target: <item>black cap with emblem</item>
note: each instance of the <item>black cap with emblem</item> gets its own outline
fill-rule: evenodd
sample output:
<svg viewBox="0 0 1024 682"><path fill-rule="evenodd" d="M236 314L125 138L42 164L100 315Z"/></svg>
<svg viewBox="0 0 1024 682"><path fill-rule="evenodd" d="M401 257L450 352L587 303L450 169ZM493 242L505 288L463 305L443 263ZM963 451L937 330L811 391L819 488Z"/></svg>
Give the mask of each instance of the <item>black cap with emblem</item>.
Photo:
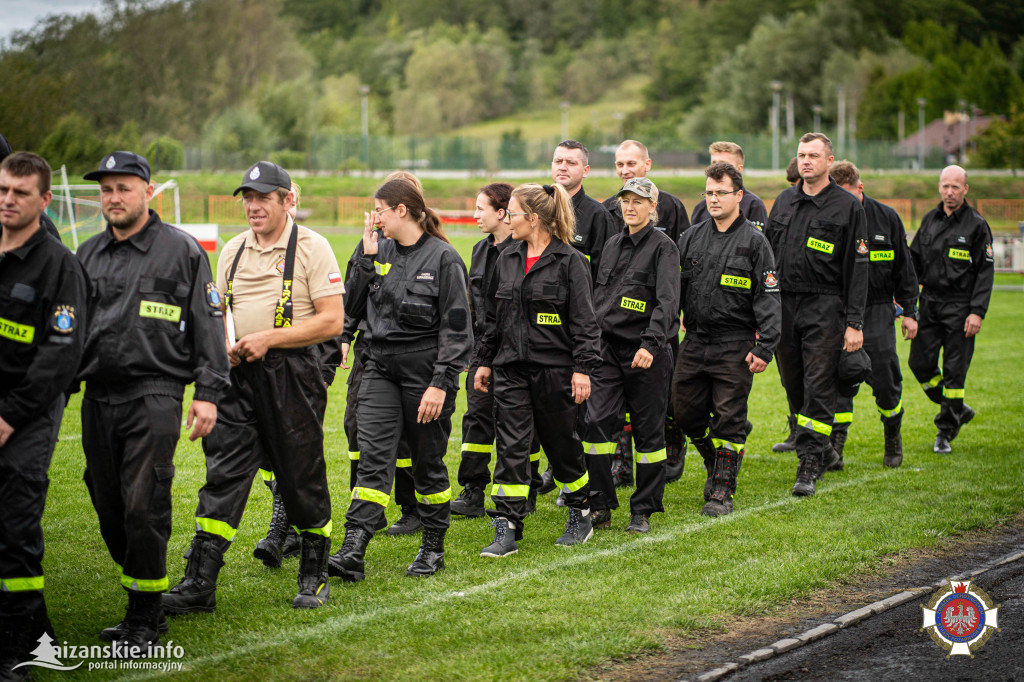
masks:
<svg viewBox="0 0 1024 682"><path fill-rule="evenodd" d="M87 180L100 180L103 176L112 174L133 175L141 178L149 183L151 176L150 167L147 160L143 156L127 151L116 151L109 154L102 159L97 170L89 172L82 177Z"/></svg>
<svg viewBox="0 0 1024 682"><path fill-rule="evenodd" d="M289 175L284 169L277 165L266 161L260 161L248 169L243 177L242 184L233 192L234 196L247 189L254 190L262 194L267 194L279 188L290 190L292 182Z"/></svg>
<svg viewBox="0 0 1024 682"><path fill-rule="evenodd" d="M838 382L837 389L840 395L847 397L853 397L858 391L860 383L867 379L871 372L871 361L866 351L863 347L854 352L842 352L838 368Z"/></svg>

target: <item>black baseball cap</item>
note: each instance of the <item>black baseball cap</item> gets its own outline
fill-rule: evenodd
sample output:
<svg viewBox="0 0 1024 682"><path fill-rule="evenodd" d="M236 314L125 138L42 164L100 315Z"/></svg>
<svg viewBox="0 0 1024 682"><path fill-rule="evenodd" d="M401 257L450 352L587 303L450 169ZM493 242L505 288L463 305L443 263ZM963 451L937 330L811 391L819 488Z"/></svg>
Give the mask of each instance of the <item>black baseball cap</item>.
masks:
<svg viewBox="0 0 1024 682"><path fill-rule="evenodd" d="M101 161L97 170L89 172L82 177L87 180L100 180L104 175L116 174L133 175L141 178L147 182L151 179L150 167L147 160L143 156L127 151L116 151L107 155Z"/></svg>
<svg viewBox="0 0 1024 682"><path fill-rule="evenodd" d="M290 176L284 169L277 165L267 161L259 161L246 171L243 177L242 184L233 192L234 196L247 189L254 190L262 194L267 194L279 188L290 190L292 184Z"/></svg>
<svg viewBox="0 0 1024 682"><path fill-rule="evenodd" d="M860 384L870 376L871 370L871 360L863 347L855 352L842 352L838 368L838 383L837 390L843 397L853 397L857 392Z"/></svg>

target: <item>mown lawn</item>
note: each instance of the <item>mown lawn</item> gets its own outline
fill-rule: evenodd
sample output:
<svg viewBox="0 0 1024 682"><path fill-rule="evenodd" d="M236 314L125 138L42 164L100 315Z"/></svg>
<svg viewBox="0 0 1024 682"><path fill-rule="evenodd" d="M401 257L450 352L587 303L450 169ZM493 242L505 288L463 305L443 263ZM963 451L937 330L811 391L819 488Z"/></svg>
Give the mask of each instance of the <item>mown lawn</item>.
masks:
<svg viewBox="0 0 1024 682"><path fill-rule="evenodd" d="M629 517L625 507L614 513L613 525L581 548L555 548L566 515L551 495L541 498L537 514L529 518L519 554L503 560L483 560L477 553L494 537L485 519L454 518L447 542L446 569L431 579L413 580L403 574L418 548L419 538L377 538L369 545L366 582L351 585L332 579L330 605L316 613L292 610L297 560L271 571L251 557L252 546L266 532L271 496L260 481L254 482L251 500L219 582L217 612L173 619L168 637L185 650L183 679L566 679L611 659L661 650L667 637L701 628L719 628L729 616L766 614L815 589L871 571L887 554L942 543L944 538L969 529L995 525L1024 508L1021 414L1024 410L1018 341L1024 334L1021 292L994 292L992 306L978 341L966 398L979 414L954 443L954 455L932 455L934 409L906 370L907 342L899 344L906 376L903 468L888 471L882 467L882 429L866 386L856 400L856 418L846 450L846 472L829 475L813 499L795 499L789 494L796 472L795 455L771 453L770 446L785 434L785 399L774 367L755 380L749 415L755 426L741 473L735 514L715 520L699 516L703 473L697 457L690 459L682 480L666 489L666 513L655 516L649 536L629 536L622 531ZM98 524L81 479L84 462L80 441L79 398L69 404L51 471L52 481L45 518L47 598L60 641L75 645L98 644L97 632L121 619L127 599L98 532ZM173 585L182 576L204 464L199 445L183 439L178 448L173 531L167 568ZM338 545L349 497L347 447L342 427L345 385L343 371L331 390L326 427L326 447ZM447 459L455 493L464 395L461 391ZM34 670L38 679L98 678L83 667L73 673ZM331 237L342 263L352 249L355 236ZM475 237L453 240L466 257Z"/></svg>

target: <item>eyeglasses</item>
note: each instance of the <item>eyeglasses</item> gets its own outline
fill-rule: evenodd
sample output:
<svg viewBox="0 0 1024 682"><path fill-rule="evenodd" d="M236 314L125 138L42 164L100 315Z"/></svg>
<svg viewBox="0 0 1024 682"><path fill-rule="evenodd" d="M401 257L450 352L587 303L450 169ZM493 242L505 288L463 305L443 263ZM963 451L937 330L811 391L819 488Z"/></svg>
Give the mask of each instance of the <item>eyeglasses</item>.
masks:
<svg viewBox="0 0 1024 682"><path fill-rule="evenodd" d="M386 208L380 209L374 209L374 211L375 215L379 217L381 215L387 211L391 210L395 208L394 206L391 206Z"/></svg>
<svg viewBox="0 0 1024 682"><path fill-rule="evenodd" d="M512 216L526 216L530 215L529 212L512 212L506 211L506 222L510 222Z"/></svg>
<svg viewBox="0 0 1024 682"><path fill-rule="evenodd" d="M733 190L731 191L708 191L701 194L700 197L704 199L709 199L722 198L727 195L734 194L740 190Z"/></svg>

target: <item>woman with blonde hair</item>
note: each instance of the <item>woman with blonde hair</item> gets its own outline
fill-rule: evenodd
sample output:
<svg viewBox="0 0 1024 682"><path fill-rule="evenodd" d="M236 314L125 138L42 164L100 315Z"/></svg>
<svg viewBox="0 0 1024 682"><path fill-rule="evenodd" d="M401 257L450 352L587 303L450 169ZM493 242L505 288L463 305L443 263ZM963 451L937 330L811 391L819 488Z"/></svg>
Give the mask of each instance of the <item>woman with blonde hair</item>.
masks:
<svg viewBox="0 0 1024 682"><path fill-rule="evenodd" d="M479 366L474 379L475 390L493 390L496 409L497 458L492 485L494 540L480 555L495 558L517 553L530 487L530 440L535 431L552 465L554 479L564 494L570 517L557 545L568 546L586 542L593 534L588 503L589 481L582 445L575 428L579 406L590 396L590 374L600 361L598 346L600 334L594 313L590 268L582 255L571 245L576 220L567 192L559 185L525 184L513 190L507 213L514 244L505 249L498 258L497 273L488 292L496 300L475 359Z"/></svg>

